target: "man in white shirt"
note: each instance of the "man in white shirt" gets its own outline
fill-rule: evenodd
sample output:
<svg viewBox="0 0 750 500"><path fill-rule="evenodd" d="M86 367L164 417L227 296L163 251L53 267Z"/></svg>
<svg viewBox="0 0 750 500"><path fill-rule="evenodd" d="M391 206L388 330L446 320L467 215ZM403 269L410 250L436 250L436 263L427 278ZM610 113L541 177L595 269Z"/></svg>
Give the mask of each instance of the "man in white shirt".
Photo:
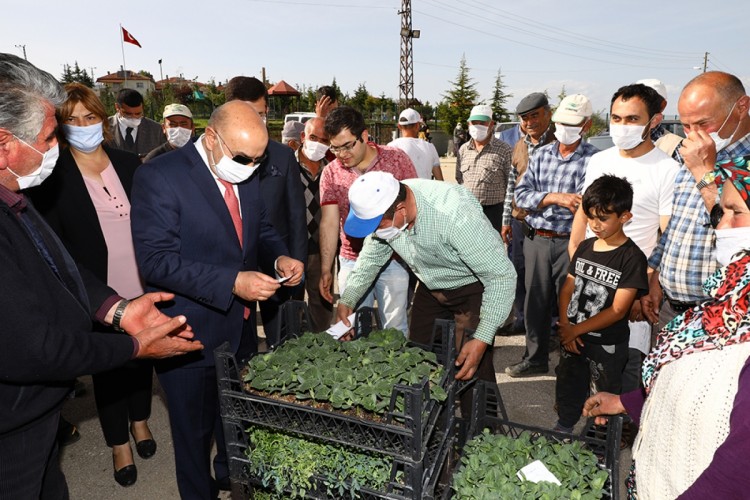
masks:
<svg viewBox="0 0 750 500"><path fill-rule="evenodd" d="M643 84L632 84L620 88L613 96L611 106L610 132L615 146L594 155L588 164L584 183L584 191L595 180L606 173L625 178L632 184L634 193L632 209L633 218L623 226L626 233L647 257L658 244L659 231L665 229L671 215L675 178L680 167L671 157L654 145L649 134L661 121L661 97L654 89ZM640 375L641 353L646 354L650 351L651 326L642 313L639 301L635 301L630 317L630 351L629 360L623 376L623 393L638 388ZM587 218L580 207L574 219L569 246L571 258L581 240L594 235L587 228Z"/></svg>
<svg viewBox="0 0 750 500"><path fill-rule="evenodd" d="M405 152L413 162L416 171L419 178L430 179L443 180L439 156L434 145L424 140L418 138L419 129L421 121L421 117L417 111L411 108L407 108L401 112L399 117L398 126L401 136L388 144L388 146L395 147Z"/></svg>

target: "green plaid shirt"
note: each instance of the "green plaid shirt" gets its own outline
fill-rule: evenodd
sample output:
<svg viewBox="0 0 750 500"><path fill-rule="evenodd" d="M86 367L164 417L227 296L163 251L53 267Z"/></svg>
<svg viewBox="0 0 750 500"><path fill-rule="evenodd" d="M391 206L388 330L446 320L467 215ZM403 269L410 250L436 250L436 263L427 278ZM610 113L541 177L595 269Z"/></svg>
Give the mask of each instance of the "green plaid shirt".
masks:
<svg viewBox="0 0 750 500"><path fill-rule="evenodd" d="M401 181L412 190L416 200L417 212L415 225L389 241L382 240L373 234L367 237L354 269L349 277L340 302L353 308L365 293L395 251L429 290L451 290L480 281L484 286L479 324L474 337L492 346L496 331L508 317L515 293L516 274L507 256L502 240L484 215L481 206L472 193L463 186L422 179L410 179Z"/></svg>

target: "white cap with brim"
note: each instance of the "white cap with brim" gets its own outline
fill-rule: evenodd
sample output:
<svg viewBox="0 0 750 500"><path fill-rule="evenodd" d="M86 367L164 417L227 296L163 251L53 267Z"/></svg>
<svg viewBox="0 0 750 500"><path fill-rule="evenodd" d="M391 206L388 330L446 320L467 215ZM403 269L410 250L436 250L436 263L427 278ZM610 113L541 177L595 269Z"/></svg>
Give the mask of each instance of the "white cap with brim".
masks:
<svg viewBox="0 0 750 500"><path fill-rule="evenodd" d="M363 238L373 233L380 223L384 214L397 198L400 187L399 181L394 178L392 174L385 172L369 172L357 179L349 189L350 210L344 225L344 230L347 235L354 237Z"/></svg>
<svg viewBox="0 0 750 500"><path fill-rule="evenodd" d="M468 119L469 122L474 121L478 121L487 122L492 120L492 116L493 114L491 106L487 105L477 105L472 108L470 115Z"/></svg>
<svg viewBox="0 0 750 500"><path fill-rule="evenodd" d="M581 94L576 94L565 97L555 111L552 117L552 122L568 125L579 125L593 114L592 106L588 98Z"/></svg>

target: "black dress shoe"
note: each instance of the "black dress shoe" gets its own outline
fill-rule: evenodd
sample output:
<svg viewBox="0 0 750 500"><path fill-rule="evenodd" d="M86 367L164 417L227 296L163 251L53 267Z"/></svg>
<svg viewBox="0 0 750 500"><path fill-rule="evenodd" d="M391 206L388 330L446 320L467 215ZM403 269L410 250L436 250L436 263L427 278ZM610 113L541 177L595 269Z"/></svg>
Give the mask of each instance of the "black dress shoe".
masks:
<svg viewBox="0 0 750 500"><path fill-rule="evenodd" d="M146 459L151 458L156 453L157 445L154 439L146 439L136 443L136 447L137 453L141 458Z"/></svg>
<svg viewBox="0 0 750 500"><path fill-rule="evenodd" d="M114 477L117 483L124 487L132 486L137 480L137 469L134 463L114 471Z"/></svg>

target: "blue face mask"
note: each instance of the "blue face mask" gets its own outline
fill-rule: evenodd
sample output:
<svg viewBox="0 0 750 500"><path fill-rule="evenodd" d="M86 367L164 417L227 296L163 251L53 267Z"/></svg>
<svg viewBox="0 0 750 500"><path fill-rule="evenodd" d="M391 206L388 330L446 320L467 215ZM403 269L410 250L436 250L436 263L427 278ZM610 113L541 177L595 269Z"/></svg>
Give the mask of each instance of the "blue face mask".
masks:
<svg viewBox="0 0 750 500"><path fill-rule="evenodd" d="M84 127L71 125L63 125L64 134L67 141L73 148L85 153L90 153L97 149L103 141L103 125L101 122L96 124Z"/></svg>

